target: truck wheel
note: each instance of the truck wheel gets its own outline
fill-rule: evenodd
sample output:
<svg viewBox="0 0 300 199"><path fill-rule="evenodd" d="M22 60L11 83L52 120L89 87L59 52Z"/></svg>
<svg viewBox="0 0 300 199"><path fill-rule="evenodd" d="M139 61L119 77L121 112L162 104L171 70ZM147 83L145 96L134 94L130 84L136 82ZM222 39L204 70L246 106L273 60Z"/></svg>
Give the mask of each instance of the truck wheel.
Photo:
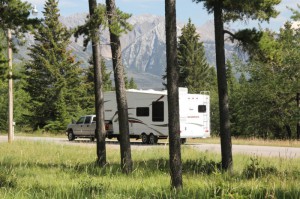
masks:
<svg viewBox="0 0 300 199"><path fill-rule="evenodd" d="M73 141L75 138L75 137L72 130L71 129L68 133L68 139L69 141Z"/></svg>
<svg viewBox="0 0 300 199"><path fill-rule="evenodd" d="M157 143L158 139L157 136L156 136L152 134L150 134L149 137L149 144L153 144L152 145Z"/></svg>
<svg viewBox="0 0 300 199"><path fill-rule="evenodd" d="M149 138L144 132L141 136L142 142L143 144L147 144L149 142Z"/></svg>

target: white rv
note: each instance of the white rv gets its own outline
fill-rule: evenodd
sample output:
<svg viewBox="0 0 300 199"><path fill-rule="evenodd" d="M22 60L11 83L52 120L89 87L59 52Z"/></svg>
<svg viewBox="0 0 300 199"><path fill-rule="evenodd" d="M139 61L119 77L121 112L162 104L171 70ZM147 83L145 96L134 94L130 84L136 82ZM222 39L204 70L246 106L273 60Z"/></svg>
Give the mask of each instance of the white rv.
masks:
<svg viewBox="0 0 300 199"><path fill-rule="evenodd" d="M152 144L157 143L158 139L167 138L168 136L168 112L167 91L141 90L130 89L126 91L128 109L129 131L130 137L133 138L141 139L143 143L147 143ZM207 92L199 94L189 94L187 88L179 88L179 103L180 125L181 138L183 143L186 141L186 138L203 138L210 137L210 98ZM107 138L118 138L119 134L119 127L117 109L116 95L114 91L109 92L104 92L104 99L105 119L107 134ZM84 137L92 136L93 140L95 129L95 125L88 125L91 130L88 136L82 136ZM68 138L71 140L81 136L73 134ZM69 125L68 128L67 133L69 133L73 125ZM93 122L93 119L88 120ZM79 125L84 127L81 123Z"/></svg>
<svg viewBox="0 0 300 199"><path fill-rule="evenodd" d="M128 116L130 137L137 138L141 138L143 143L149 143L151 144L156 143L159 138L168 138L168 112L167 91L141 90L130 89L126 92L128 107ZM183 142L185 142L186 138L204 138L210 136L210 99L208 94L188 94L187 88L179 88L179 103L180 121L181 137ZM113 131L108 131L107 138L118 137L119 132L116 97L114 92L106 92L104 94L105 120L111 121Z"/></svg>

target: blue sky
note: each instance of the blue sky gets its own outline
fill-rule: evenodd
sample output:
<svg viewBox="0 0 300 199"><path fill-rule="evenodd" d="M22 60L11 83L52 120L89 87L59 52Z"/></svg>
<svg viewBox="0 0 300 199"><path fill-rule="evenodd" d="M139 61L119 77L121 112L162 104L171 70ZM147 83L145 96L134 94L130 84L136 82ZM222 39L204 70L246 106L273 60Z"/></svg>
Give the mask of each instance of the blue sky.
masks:
<svg viewBox="0 0 300 199"><path fill-rule="evenodd" d="M116 0L117 7L126 12L134 15L151 14L157 15L164 16L164 0ZM193 23L197 25L201 25L205 23L209 20L213 19L213 15L208 15L202 4L196 4L191 1L193 0L177 0L177 20L183 22L187 22L188 18L191 18ZM261 25L264 28L269 28L274 30L278 30L289 18L292 13L287 8L287 7L297 8L297 3L300 4L299 0L282 0L281 4L276 7L281 13L276 19L272 19L269 24L265 23ZM88 12L88 0L59 0L59 6L62 16L68 16L77 13ZM230 26L235 28L240 27L249 27L256 26L259 22L252 22L246 23L242 22ZM45 0L26 0L36 6L37 6L38 10L42 11ZM98 3L104 3L104 0L98 0Z"/></svg>

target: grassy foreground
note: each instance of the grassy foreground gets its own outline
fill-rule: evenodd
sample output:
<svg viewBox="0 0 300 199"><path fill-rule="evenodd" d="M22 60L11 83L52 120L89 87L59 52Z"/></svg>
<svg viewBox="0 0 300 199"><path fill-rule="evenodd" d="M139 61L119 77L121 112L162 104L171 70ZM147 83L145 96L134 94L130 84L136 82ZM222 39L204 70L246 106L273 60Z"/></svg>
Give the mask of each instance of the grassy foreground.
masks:
<svg viewBox="0 0 300 199"><path fill-rule="evenodd" d="M300 159L270 158L261 158L239 155L234 155L234 170L232 174L219 172L220 155L216 154L200 152L186 146L182 146L183 172L183 191L176 193L170 189L170 181L168 161L168 147L156 147L137 149L132 150L132 155L134 162L134 172L129 175L122 174L119 167L120 155L118 147L107 146L107 159L109 163L105 168L97 168L94 163L96 156L95 147L65 145L45 142L17 141L12 144L0 143L0 198L107 198L300 198Z"/></svg>

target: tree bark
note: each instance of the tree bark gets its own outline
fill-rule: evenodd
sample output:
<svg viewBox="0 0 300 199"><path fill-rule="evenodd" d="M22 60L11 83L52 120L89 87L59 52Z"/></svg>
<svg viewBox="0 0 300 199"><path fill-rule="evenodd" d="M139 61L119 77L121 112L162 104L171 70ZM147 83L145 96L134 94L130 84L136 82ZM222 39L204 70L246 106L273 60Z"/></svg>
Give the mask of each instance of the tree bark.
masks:
<svg viewBox="0 0 300 199"><path fill-rule="evenodd" d="M100 33L98 28L96 29L91 29L92 45L93 58L94 72L94 81L95 99L96 121L96 128L95 132L97 145L96 154L97 152L97 164L100 166L105 166L106 164L106 146L105 141L106 135L104 119L104 98L102 90L103 90L102 76L101 65L100 39ZM96 0L89 0L89 7L90 17L94 17L93 16L97 7L97 3Z"/></svg>
<svg viewBox="0 0 300 199"><path fill-rule="evenodd" d="M232 154L232 147L230 129L229 113L227 81L226 74L225 60L224 39L223 15L222 12L222 0L215 0L214 11L215 34L216 54L217 77L218 81L219 108L220 120L220 130L221 144L222 166L223 170L232 170L233 165Z"/></svg>
<svg viewBox="0 0 300 199"><path fill-rule="evenodd" d="M113 0L106 0L106 4L109 24L110 26L109 30L110 32L110 37L112 56L114 76L115 81L116 93L116 97L118 109L119 126L120 138L121 166L123 173L127 173L127 174L132 172L132 164L131 151L129 131L128 116L128 111L126 95L124 76L124 69L122 64L121 55L121 46L119 36L113 33L111 29L111 25L116 19L117 15L115 1Z"/></svg>
<svg viewBox="0 0 300 199"><path fill-rule="evenodd" d="M166 45L167 67L167 80L168 100L169 136L169 151L171 183L172 188L178 189L182 189L182 172L181 151L180 134L179 111L179 104L178 81L179 76L178 72L177 51L177 38L176 15L176 0L165 0L165 16L166 38Z"/></svg>

